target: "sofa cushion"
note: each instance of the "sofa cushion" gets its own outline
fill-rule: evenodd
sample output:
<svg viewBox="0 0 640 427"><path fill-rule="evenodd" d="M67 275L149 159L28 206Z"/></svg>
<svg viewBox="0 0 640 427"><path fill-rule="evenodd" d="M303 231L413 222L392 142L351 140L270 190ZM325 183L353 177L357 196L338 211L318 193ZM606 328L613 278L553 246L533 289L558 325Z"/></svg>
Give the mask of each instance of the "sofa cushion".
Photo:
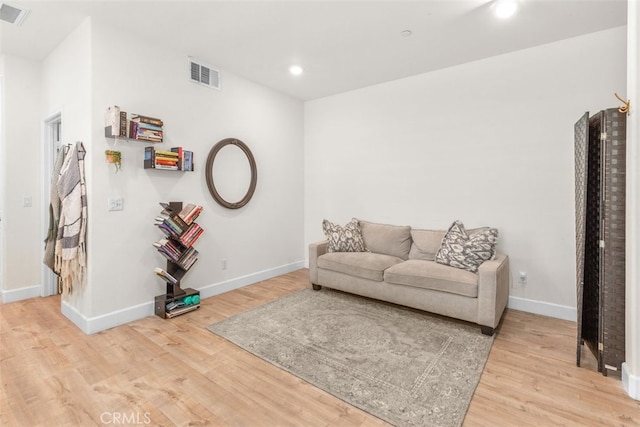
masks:
<svg viewBox="0 0 640 427"><path fill-rule="evenodd" d="M411 226L399 226L376 223L360 220L359 222L365 247L367 251L375 253L388 255L400 258L404 260L408 259L411 246Z"/></svg>
<svg viewBox="0 0 640 427"><path fill-rule="evenodd" d="M365 248L360 228L357 219L354 218L343 227L324 219L322 224L323 230L328 241L328 252L363 252Z"/></svg>
<svg viewBox="0 0 640 427"><path fill-rule="evenodd" d="M438 263L466 270L475 273L483 262L491 259L495 256L498 233L497 229L491 228L484 228L472 234L466 232L462 223L458 221L454 221L444 237L440 248L436 254L435 261Z"/></svg>
<svg viewBox="0 0 640 427"><path fill-rule="evenodd" d="M392 284L403 285L428 289L462 295L474 298L478 296L478 275L467 271L439 264L433 261L417 260L409 260L402 263L389 267L384 274L384 279L387 283Z"/></svg>
<svg viewBox="0 0 640 427"><path fill-rule="evenodd" d="M446 230L435 230L415 229L411 229L412 244L409 254L409 259L416 259L433 261L437 252L441 245L442 240L446 233Z"/></svg>
<svg viewBox="0 0 640 427"><path fill-rule="evenodd" d="M339 253L335 252L333 253L327 253L317 258L317 264L319 268L331 270L367 279L378 281L383 281L383 271L389 267L403 262L401 258L386 255L366 252L361 252Z"/></svg>

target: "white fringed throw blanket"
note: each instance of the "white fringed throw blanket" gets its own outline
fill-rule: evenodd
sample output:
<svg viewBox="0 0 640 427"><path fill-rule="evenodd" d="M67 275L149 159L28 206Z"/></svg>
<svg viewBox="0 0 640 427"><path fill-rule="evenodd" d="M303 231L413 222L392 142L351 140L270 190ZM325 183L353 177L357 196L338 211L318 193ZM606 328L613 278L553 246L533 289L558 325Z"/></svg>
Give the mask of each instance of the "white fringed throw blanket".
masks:
<svg viewBox="0 0 640 427"><path fill-rule="evenodd" d="M70 294L74 286L83 282L86 269L86 248L85 244L87 213L86 187L84 171L84 159L86 152L82 142L77 142L73 148L68 152L58 178L57 187L61 202L61 209L55 249L55 269L59 272L63 296Z"/></svg>

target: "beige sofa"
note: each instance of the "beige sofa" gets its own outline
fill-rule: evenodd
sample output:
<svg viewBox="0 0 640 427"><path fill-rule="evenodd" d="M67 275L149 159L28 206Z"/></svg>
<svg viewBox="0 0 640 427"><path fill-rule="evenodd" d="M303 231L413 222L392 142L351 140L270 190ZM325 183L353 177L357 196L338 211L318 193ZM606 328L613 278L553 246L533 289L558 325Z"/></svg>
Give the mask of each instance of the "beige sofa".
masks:
<svg viewBox="0 0 640 427"><path fill-rule="evenodd" d="M509 257L497 251L493 259L483 262L475 273L435 262L434 259L446 230L429 230L359 221L366 252L328 252L328 240L309 244L309 275L313 289L318 290L323 286L475 323L479 325L483 334L492 335L500 320L507 303L509 287Z"/></svg>

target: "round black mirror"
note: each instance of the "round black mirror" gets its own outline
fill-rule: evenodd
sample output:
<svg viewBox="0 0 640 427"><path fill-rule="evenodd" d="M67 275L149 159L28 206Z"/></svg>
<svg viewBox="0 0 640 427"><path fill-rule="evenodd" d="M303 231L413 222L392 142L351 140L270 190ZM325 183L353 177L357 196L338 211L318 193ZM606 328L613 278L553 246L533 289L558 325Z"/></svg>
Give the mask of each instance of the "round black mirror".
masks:
<svg viewBox="0 0 640 427"><path fill-rule="evenodd" d="M237 209L242 207L247 204L254 194L257 182L257 169L255 160L251 151L245 143L235 138L226 138L216 143L209 153L207 160L205 169L207 185L210 193L216 202L225 207L231 209ZM220 176L216 176L214 172L216 157L220 155L221 150L226 147L238 147L244 154L248 161L250 169L250 178L248 188L244 196L238 202L231 202L225 199L221 194L219 189L223 183L219 182L217 188L214 180L214 176L220 181Z"/></svg>

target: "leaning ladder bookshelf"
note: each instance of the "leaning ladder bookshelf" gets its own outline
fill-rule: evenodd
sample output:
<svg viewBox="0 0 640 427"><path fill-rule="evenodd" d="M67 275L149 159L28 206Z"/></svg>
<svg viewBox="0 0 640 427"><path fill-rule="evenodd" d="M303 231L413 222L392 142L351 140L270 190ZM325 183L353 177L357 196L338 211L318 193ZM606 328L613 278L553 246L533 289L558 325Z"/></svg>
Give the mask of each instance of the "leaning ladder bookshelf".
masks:
<svg viewBox="0 0 640 427"><path fill-rule="evenodd" d="M190 288L182 289L181 280L198 259L198 252L193 245L204 231L195 221L202 210L201 206L189 204L183 209L182 202L171 202L167 203L160 203L163 209L160 215L155 220L155 224L163 233L165 237L152 244L166 259L166 269L156 268L155 273L166 282L166 293L155 297L155 314L162 318L171 318L195 310L200 307L200 292Z"/></svg>

